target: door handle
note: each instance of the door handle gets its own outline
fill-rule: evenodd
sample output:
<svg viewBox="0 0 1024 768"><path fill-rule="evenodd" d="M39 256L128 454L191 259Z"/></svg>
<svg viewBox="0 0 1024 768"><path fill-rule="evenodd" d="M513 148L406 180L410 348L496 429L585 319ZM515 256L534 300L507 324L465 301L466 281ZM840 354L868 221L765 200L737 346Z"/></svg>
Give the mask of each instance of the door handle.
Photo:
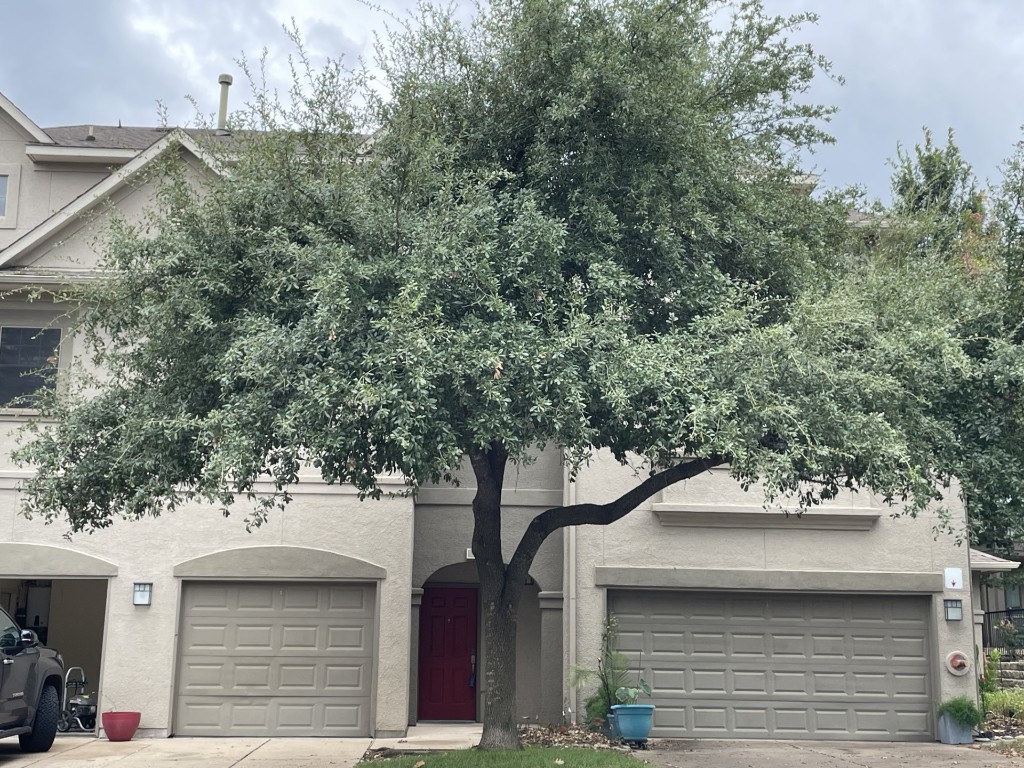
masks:
<svg viewBox="0 0 1024 768"><path fill-rule="evenodd" d="M15 663L13 659L4 659L3 662L3 666L12 665Z"/></svg>

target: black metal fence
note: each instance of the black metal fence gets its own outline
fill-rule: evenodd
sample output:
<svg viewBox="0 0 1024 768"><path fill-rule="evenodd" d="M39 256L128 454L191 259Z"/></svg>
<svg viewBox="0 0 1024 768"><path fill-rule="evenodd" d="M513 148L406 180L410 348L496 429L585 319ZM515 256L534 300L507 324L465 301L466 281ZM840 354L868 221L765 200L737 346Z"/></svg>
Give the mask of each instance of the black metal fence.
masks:
<svg viewBox="0 0 1024 768"><path fill-rule="evenodd" d="M988 649L995 648L999 649L1003 659L1024 659L1024 607L1010 610L986 612L982 630L984 647Z"/></svg>

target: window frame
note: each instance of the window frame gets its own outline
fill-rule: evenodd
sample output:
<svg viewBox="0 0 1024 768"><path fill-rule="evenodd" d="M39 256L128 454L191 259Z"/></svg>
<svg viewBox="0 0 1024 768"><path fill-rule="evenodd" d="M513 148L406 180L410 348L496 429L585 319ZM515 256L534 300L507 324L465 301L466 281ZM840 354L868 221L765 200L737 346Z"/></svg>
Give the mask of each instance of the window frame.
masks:
<svg viewBox="0 0 1024 768"><path fill-rule="evenodd" d="M13 229L17 227L18 204L21 172L21 165L0 164L0 175L7 178L6 202L5 210L0 211L0 229Z"/></svg>
<svg viewBox="0 0 1024 768"><path fill-rule="evenodd" d="M1021 591L1019 585L1014 585L1013 587L1004 587L1004 602L1006 610L1018 610L1022 608L1021 599ZM1011 602L1016 604L1011 606Z"/></svg>
<svg viewBox="0 0 1024 768"><path fill-rule="evenodd" d="M0 356L3 351L3 333L5 329L15 329L33 331L32 339L46 331L56 331L58 335L57 343L54 347L57 357L52 379L49 383L44 382L40 387L29 392L20 393L14 398L29 396L35 393L44 386L48 386L54 389L58 386L58 378L61 368L61 361L64 355L63 347L66 335L65 329L59 325L52 323L43 325L11 323L0 322ZM0 402L0 409L21 412L39 410L30 405L15 405L5 402ZM6 370L0 363L0 376ZM24 377L29 371L23 371L18 377Z"/></svg>
<svg viewBox="0 0 1024 768"><path fill-rule="evenodd" d="M59 329L61 333L55 381L55 386L59 389L67 385L66 379L72 367L74 346L73 326L75 313L66 305L60 302L46 303L41 297L33 302L12 297L4 302L0 302L0 328L12 326L46 329ZM10 406L0 404L0 421L12 421L19 422L40 416L41 412L39 408L30 405Z"/></svg>

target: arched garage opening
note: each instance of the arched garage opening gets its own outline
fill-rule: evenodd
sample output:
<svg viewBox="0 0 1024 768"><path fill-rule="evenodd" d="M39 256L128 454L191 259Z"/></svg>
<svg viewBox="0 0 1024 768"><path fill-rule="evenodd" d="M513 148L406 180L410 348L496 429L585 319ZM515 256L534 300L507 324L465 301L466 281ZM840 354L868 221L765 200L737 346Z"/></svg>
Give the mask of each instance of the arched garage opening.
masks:
<svg viewBox="0 0 1024 768"><path fill-rule="evenodd" d="M67 668L80 667L86 682L85 693L93 694L100 689L109 579L118 575L118 567L108 561L65 547L26 543L0 542L0 604L22 627L34 630L42 643L61 652ZM87 726L94 730L94 723L88 721Z"/></svg>

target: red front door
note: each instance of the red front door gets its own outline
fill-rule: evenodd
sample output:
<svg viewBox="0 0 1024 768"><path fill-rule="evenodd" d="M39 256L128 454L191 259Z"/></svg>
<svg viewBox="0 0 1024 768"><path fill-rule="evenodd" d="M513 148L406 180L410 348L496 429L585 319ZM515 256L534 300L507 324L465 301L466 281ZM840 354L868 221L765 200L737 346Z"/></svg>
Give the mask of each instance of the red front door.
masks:
<svg viewBox="0 0 1024 768"><path fill-rule="evenodd" d="M424 587L420 613L418 720L463 720L474 721L476 717L476 694L475 673L477 626L477 588Z"/></svg>

